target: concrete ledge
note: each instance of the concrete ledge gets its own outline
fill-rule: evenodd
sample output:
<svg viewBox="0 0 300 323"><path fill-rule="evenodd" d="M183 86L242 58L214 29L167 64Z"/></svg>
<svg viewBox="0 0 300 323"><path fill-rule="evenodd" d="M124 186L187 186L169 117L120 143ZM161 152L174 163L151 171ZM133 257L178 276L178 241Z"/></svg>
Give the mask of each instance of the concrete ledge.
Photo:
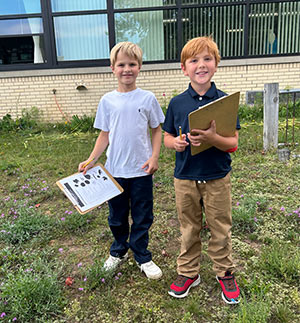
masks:
<svg viewBox="0 0 300 323"><path fill-rule="evenodd" d="M0 78L28 77L37 76L69 75L90 74L107 73L111 73L111 68L107 66L105 67L89 67L67 68L50 69L32 70L10 71L4 71L0 72ZM285 56L277 57L257 58L241 59L221 60L219 67L236 66L262 65L269 64L279 64L300 63L300 55L295 56ZM148 64L144 64L141 71L149 71L172 70L180 70L180 62L176 63L170 63Z"/></svg>

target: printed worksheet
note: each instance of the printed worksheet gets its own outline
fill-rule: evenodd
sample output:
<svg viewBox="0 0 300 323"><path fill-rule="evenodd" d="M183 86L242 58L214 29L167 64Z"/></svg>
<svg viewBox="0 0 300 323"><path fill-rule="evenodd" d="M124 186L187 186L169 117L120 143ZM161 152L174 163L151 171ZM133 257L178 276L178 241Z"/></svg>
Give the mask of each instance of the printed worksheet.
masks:
<svg viewBox="0 0 300 323"><path fill-rule="evenodd" d="M104 167L102 164L98 165L88 170L85 174L81 173L77 173L68 177L62 179L57 182L57 185L62 189L65 194L75 206L80 213L84 213L98 206L112 198L122 193L123 191L122 187L118 184Z"/></svg>

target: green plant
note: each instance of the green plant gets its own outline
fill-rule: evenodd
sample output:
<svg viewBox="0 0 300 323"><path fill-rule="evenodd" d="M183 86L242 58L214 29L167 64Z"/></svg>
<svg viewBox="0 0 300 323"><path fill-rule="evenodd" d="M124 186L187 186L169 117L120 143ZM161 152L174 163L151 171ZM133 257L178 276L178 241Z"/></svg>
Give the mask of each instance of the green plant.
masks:
<svg viewBox="0 0 300 323"><path fill-rule="evenodd" d="M288 115L288 118L292 118L294 113L295 113L295 117L300 117L300 100L299 100L295 102L295 106L294 108L294 104L290 99L289 102L281 102L279 106L279 117L285 119ZM294 110L295 108L295 112Z"/></svg>
<svg viewBox="0 0 300 323"><path fill-rule="evenodd" d="M241 104L239 107L238 115L241 122L250 121L261 121L263 118L263 105L261 104L256 104L253 106L248 105L244 104Z"/></svg>
<svg viewBox="0 0 300 323"><path fill-rule="evenodd" d="M16 125L14 120L12 118L10 114L6 114L0 121L0 131L9 131L14 130L16 129Z"/></svg>
<svg viewBox="0 0 300 323"><path fill-rule="evenodd" d="M43 322L52 315L61 311L65 302L61 288L58 282L57 272L50 270L49 265L42 264L39 260L26 268L22 267L15 273L10 272L4 280L0 287L1 302L0 303L0 312L5 313L5 318L11 322L15 320L18 322Z"/></svg>
<svg viewBox="0 0 300 323"><path fill-rule="evenodd" d="M241 288L243 291L244 296L248 298L254 297L258 299L264 299L267 295L270 289L271 283L268 283L262 280L263 279L256 274L257 273L252 273L252 274L246 277L241 277L240 280Z"/></svg>
<svg viewBox="0 0 300 323"><path fill-rule="evenodd" d="M280 241L276 241L269 246L263 248L259 264L260 268L266 271L271 274L271 275L284 280L285 282L290 283L299 281L300 275L300 254L299 249L295 248L291 245L287 243Z"/></svg>
<svg viewBox="0 0 300 323"><path fill-rule="evenodd" d="M29 130L27 129L32 130L32 129L37 127L38 126L38 122L40 118L40 114L39 110L35 107L31 107L29 110L23 109L22 112L21 117L17 117L14 121L12 118L10 114L6 114L0 121L0 131L8 131Z"/></svg>
<svg viewBox="0 0 300 323"><path fill-rule="evenodd" d="M4 220L2 220L1 227L0 236L0 240L13 244L19 244L24 242L37 236L42 232L48 231L54 224L54 220L44 215L34 209L34 208L18 207L11 210L11 217Z"/></svg>
<svg viewBox="0 0 300 323"><path fill-rule="evenodd" d="M230 320L230 323L269 323L270 313L271 306L269 302L263 299L254 299L250 301L247 301L244 297L239 306L237 314L234 318Z"/></svg>
<svg viewBox="0 0 300 323"><path fill-rule="evenodd" d="M260 216L259 217L259 212L264 209L265 202L261 198L259 199L251 196L247 196L241 198L232 209L232 213L233 229L244 233L250 233L254 232L257 227L262 220Z"/></svg>
<svg viewBox="0 0 300 323"><path fill-rule="evenodd" d="M87 285L87 290L92 290L101 286L107 287L111 287L114 279L117 280L121 277L121 273L114 273L109 271L105 271L103 267L104 261L103 259L100 260L95 260L93 264L90 266L85 274L86 280L85 278L86 287Z"/></svg>
<svg viewBox="0 0 300 323"><path fill-rule="evenodd" d="M292 323L297 321L296 315L295 315L289 307L289 305L285 300L284 303L277 306L272 310L272 315L270 321L274 322L283 323Z"/></svg>

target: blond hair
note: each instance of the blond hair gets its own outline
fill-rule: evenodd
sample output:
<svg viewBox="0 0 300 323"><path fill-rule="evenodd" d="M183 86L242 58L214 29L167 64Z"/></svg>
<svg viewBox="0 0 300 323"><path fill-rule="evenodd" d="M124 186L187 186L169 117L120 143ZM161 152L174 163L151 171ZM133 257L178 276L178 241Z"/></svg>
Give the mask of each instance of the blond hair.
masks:
<svg viewBox="0 0 300 323"><path fill-rule="evenodd" d="M138 61L139 66L141 67L142 63L142 57L143 53L141 48L137 45L133 43L129 42L121 42L117 44L111 49L110 56L110 61L112 66L114 66L117 59L117 56L119 52L121 52L126 55Z"/></svg>
<svg viewBox="0 0 300 323"><path fill-rule="evenodd" d="M213 56L214 56L216 63L216 67L220 61L221 57L220 58L219 50L217 45L212 38L213 37L198 37L190 40L186 43L181 52L181 62L184 67L185 65L186 60L190 58L195 56L204 50L207 49L209 53Z"/></svg>

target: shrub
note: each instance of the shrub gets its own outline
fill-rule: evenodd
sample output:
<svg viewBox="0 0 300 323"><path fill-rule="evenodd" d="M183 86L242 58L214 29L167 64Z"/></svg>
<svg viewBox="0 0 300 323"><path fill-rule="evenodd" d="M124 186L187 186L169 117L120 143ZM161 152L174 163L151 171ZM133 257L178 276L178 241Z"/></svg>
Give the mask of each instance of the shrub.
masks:
<svg viewBox="0 0 300 323"><path fill-rule="evenodd" d="M238 112L239 118L241 122L246 121L261 121L263 118L263 105L256 105L252 106L244 104L243 104L239 106L239 110Z"/></svg>
<svg viewBox="0 0 300 323"><path fill-rule="evenodd" d="M36 127L37 127L40 114L39 110L35 107L33 107L28 110L24 109L22 113L21 117L16 118L16 120L13 120L10 114L6 114L0 121L0 131L14 131L32 129Z"/></svg>

